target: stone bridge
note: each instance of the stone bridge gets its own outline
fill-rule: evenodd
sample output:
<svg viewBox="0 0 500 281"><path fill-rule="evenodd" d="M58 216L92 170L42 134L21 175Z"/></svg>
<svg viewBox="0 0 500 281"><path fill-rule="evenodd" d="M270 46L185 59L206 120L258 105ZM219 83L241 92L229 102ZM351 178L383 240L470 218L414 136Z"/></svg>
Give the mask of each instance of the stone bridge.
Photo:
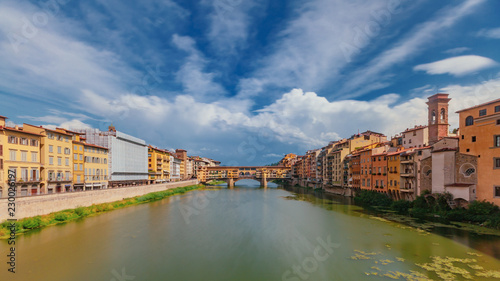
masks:
<svg viewBox="0 0 500 281"><path fill-rule="evenodd" d="M272 180L281 179L290 179L291 168L282 166L215 166L217 167L209 166L201 166L197 172L197 177L200 183L206 183L213 180L222 180L228 183L228 187L234 187L235 182L244 179L251 179L260 181L262 187L267 187L267 182Z"/></svg>

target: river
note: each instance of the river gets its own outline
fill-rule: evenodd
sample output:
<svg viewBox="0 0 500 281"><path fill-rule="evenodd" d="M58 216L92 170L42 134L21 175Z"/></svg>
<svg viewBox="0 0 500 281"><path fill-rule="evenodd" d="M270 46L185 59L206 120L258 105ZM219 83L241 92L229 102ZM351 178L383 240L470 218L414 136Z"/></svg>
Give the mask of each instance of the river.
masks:
<svg viewBox="0 0 500 281"><path fill-rule="evenodd" d="M500 268L500 261L489 249L500 242L490 235L461 239L462 235L437 229L437 235L399 223L388 221L363 211L360 207L350 204L347 199L333 196L315 196L273 186L261 189L253 181L240 181L235 188L209 188L190 192L155 202L126 208L29 233L16 238L16 274L7 273L6 254L9 247L5 240L0 243L1 258L0 280L73 281L105 280L110 281L153 280L294 280L390 280L395 277L401 280L443 280L448 277L452 280L491 280Z"/></svg>

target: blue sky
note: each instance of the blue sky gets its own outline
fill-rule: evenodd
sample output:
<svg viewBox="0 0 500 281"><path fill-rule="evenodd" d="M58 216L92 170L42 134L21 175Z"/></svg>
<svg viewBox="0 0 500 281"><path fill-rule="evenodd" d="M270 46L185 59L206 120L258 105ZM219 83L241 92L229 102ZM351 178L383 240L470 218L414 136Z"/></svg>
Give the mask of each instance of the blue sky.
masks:
<svg viewBox="0 0 500 281"><path fill-rule="evenodd" d="M7 0L0 2L0 113L16 124L26 123L74 128L89 127L104 129L111 123L123 132L140 137L159 148L186 148L189 154L212 157L230 165L249 165L276 162L287 152L302 153L307 149L318 148L332 141L369 129L392 135L418 124L426 124L426 97L438 92L448 92L452 100L449 108L453 111L500 97L500 3L492 0L438 1L356 0L271 1L213 0L191 1L157 0L133 1L77 1L73 0L19 1ZM450 114L451 126L458 127L457 114Z"/></svg>

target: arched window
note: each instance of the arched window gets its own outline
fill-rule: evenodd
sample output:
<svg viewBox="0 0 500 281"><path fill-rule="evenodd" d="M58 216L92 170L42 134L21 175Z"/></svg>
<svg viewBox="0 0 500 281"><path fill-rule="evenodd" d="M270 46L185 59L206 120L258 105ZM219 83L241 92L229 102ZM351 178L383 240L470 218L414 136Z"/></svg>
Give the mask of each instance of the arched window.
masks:
<svg viewBox="0 0 500 281"><path fill-rule="evenodd" d="M440 116L442 124L443 122L444 124L445 120L446 112L444 108L442 108L441 111Z"/></svg>
<svg viewBox="0 0 500 281"><path fill-rule="evenodd" d="M432 114L431 124L435 124L436 122L436 113L433 109Z"/></svg>
<svg viewBox="0 0 500 281"><path fill-rule="evenodd" d="M466 124L464 125L469 126L474 124L474 118L472 116L468 116L465 121Z"/></svg>

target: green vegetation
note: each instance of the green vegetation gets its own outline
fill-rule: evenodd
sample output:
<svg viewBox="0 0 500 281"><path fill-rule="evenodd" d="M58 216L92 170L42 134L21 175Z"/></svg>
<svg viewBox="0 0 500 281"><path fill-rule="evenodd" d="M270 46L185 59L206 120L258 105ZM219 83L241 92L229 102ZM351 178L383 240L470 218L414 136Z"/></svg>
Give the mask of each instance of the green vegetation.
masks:
<svg viewBox="0 0 500 281"><path fill-rule="evenodd" d="M42 228L48 226L75 220L90 216L125 207L160 200L173 195L180 194L203 187L203 185L191 185L193 186L180 187L163 191L150 193L132 198L127 198L122 200L109 203L98 204L86 207L80 207L73 209L64 210L46 215L27 218L22 219L16 222L16 233L18 234L25 233L34 229ZM4 221L0 226L0 239L7 239L10 233L9 226L11 222Z"/></svg>
<svg viewBox="0 0 500 281"><path fill-rule="evenodd" d="M222 180L218 181L214 181L216 180L212 181L208 183L206 183L206 185L215 186L213 185L225 184L226 182Z"/></svg>
<svg viewBox="0 0 500 281"><path fill-rule="evenodd" d="M385 194L372 191L364 190L357 193L354 199L355 203L369 209L374 209L387 212L395 212L401 215L408 215L415 218L424 220L435 221L443 223L458 222L469 223L500 230L500 208L492 203L484 201L475 201L469 204L468 209L462 208L458 208L452 209L447 202L452 199L451 194L447 193L430 195L430 192L425 192L413 201L400 200L394 201Z"/></svg>

